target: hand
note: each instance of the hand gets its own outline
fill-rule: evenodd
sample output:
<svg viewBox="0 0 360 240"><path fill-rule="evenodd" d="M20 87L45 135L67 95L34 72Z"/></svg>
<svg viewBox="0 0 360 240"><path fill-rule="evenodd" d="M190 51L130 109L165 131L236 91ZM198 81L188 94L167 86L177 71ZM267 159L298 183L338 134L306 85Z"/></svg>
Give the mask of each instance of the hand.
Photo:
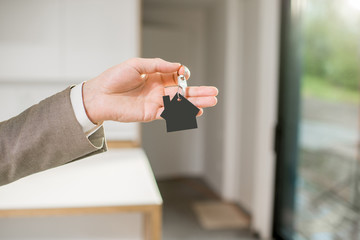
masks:
<svg viewBox="0 0 360 240"><path fill-rule="evenodd" d="M177 91L177 87L168 87L177 85L177 70L182 66L178 63L171 63L158 58L154 59L150 59L134 58L112 67L101 74L97 77L86 82L83 86L83 97L85 110L90 120L94 123L100 123L106 120L112 120L122 122L146 122L161 118L160 115L164 109L162 96L167 95L174 95ZM218 91L216 87L203 86L199 87L188 87L186 95L188 100L201 109L198 115L202 115L202 108L209 107L216 105Z"/></svg>

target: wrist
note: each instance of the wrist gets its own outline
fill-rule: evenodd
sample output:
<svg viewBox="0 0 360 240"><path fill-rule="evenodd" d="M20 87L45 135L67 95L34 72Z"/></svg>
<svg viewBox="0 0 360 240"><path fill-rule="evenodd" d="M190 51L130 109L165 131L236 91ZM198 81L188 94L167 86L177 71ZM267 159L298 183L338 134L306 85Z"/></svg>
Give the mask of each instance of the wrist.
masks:
<svg viewBox="0 0 360 240"><path fill-rule="evenodd" d="M82 86L82 96L85 112L88 118L93 124L98 125L102 124L103 122L102 118L98 116L96 109L96 107L94 107L94 105L96 101L96 96L95 92L91 86L91 82L84 82Z"/></svg>

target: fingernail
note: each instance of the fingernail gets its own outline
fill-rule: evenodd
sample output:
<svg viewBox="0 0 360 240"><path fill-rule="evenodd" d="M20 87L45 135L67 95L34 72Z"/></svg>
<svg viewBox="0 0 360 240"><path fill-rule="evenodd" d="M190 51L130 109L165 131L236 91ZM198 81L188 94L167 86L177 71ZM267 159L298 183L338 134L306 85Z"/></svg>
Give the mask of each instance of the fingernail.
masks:
<svg viewBox="0 0 360 240"><path fill-rule="evenodd" d="M182 65L178 70L178 75L183 75L187 81L190 77L190 70L184 65Z"/></svg>

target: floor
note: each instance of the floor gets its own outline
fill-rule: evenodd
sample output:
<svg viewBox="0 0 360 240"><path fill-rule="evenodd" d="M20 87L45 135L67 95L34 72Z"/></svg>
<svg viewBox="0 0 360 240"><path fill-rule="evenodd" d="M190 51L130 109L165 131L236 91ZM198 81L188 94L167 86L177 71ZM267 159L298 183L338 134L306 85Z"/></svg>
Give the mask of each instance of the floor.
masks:
<svg viewBox="0 0 360 240"><path fill-rule="evenodd" d="M208 200L219 200L219 198L208 188L204 182L199 179L189 178L180 178L176 179L158 181L158 185L164 201L163 214L163 239L166 240L241 240L256 240L248 229L240 230L211 230L211 231L202 229L191 207L193 202Z"/></svg>
<svg viewBox="0 0 360 240"><path fill-rule="evenodd" d="M294 217L295 221L296 235L294 239L349 240L360 240L360 193L359 186L360 180L359 145L359 133L358 129L359 119L359 104L332 101L314 97L306 97L302 97L302 116L300 128L300 148L296 186L296 204Z"/></svg>

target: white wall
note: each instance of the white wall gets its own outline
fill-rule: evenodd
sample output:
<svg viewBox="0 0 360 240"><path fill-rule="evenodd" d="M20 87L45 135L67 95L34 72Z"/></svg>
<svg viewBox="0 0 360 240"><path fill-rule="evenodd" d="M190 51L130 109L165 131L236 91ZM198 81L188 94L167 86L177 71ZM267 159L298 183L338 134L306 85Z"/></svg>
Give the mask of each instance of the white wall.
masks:
<svg viewBox="0 0 360 240"><path fill-rule="evenodd" d="M248 0L243 2L243 31L241 36L243 43L243 55L242 82L240 99L241 105L240 113L242 124L240 139L240 143L241 161L239 161L238 173L239 177L238 186L238 190L236 198L242 206L250 212L252 212L253 207L254 179L254 160L256 151L255 144L255 136L254 132L257 127L254 120L257 118L256 113L256 105L258 101L258 63L258 48L259 40L258 25L259 27L258 1Z"/></svg>
<svg viewBox="0 0 360 240"><path fill-rule="evenodd" d="M111 214L95 214L73 215L46 216L26 217L0 218L0 238L3 240L43 240L47 239L68 240L77 240L81 239L94 240L108 239L109 240L143 240L143 228L144 230L143 222L144 222L142 214L138 213L113 213Z"/></svg>
<svg viewBox="0 0 360 240"><path fill-rule="evenodd" d="M121 1L113 0L102 1L98 0L1 0L0 6L0 99L8 103L1 107L0 121L7 119L15 115L44 98L66 88L67 86L91 79L113 65L117 64L129 58L139 56L140 48L140 1L126 0ZM137 141L139 137L139 125L132 123L106 123L104 128L108 129L107 139L132 140Z"/></svg>
<svg viewBox="0 0 360 240"><path fill-rule="evenodd" d="M216 107L207 110L204 117L206 118L205 149L204 147L206 161L204 167L204 176L206 180L213 188L217 193L222 194L224 181L223 175L224 161L223 155L224 157L225 119L225 104L224 100L226 95L225 88L225 74L226 34L226 10L225 1L217 1L208 8L207 17L207 48L206 55L207 63L206 62L207 69L206 74L207 84L216 86L219 90L218 103Z"/></svg>
<svg viewBox="0 0 360 240"><path fill-rule="evenodd" d="M276 0L259 0L258 9L259 22L258 33L258 51L257 55L258 61L258 72L257 83L258 101L256 107L256 113L254 133L255 138L254 165L254 192L253 197L254 201L252 209L253 218L252 223L252 227L259 232L262 238L270 239L272 235L273 208L275 173L275 153L274 149L275 129L277 121L277 110L278 70L279 66L278 61L279 50L280 18L280 1Z"/></svg>
<svg viewBox="0 0 360 240"><path fill-rule="evenodd" d="M71 81L75 80L82 81L94 77L105 69L129 58L138 55L139 47L139 1L125 1L109 0L105 2L98 0L79 0L75 1L67 0L2 0L0 4L0 53L0 79L8 79L30 81L50 80Z"/></svg>

